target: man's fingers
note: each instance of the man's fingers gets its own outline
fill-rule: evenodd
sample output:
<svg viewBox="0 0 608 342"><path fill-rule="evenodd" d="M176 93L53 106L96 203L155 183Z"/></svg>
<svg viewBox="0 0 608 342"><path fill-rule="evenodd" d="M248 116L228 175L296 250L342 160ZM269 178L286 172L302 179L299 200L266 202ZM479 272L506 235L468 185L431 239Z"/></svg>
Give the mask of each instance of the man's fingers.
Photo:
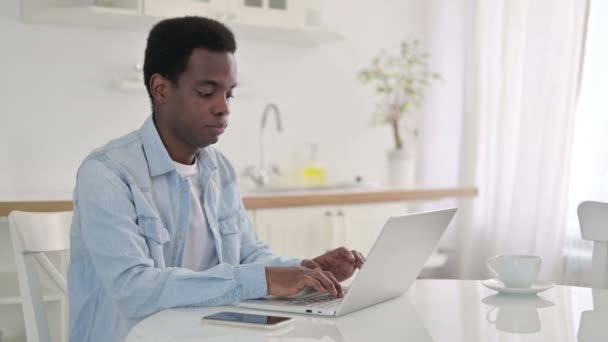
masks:
<svg viewBox="0 0 608 342"><path fill-rule="evenodd" d="M321 283L325 288L331 295L336 296L338 295L338 291L335 286L333 282L327 277L326 272L318 272L315 276Z"/></svg>
<svg viewBox="0 0 608 342"><path fill-rule="evenodd" d="M355 259L355 263L357 267L357 268L361 268L365 260L364 256L358 251L354 250L352 250L352 253Z"/></svg>
<svg viewBox="0 0 608 342"><path fill-rule="evenodd" d="M306 259L302 261L301 265L306 268L313 269L320 269L321 267L318 263L314 261L309 259Z"/></svg>
<svg viewBox="0 0 608 342"><path fill-rule="evenodd" d="M332 281L337 291L337 297L342 298L344 295L343 289L340 283L334 275L330 272L324 272L327 277Z"/></svg>
<svg viewBox="0 0 608 342"><path fill-rule="evenodd" d="M321 271L317 272L314 272L313 275L314 278L319 281L328 292L335 296L339 295L338 294L336 287L332 281L327 277L326 272L322 272Z"/></svg>
<svg viewBox="0 0 608 342"><path fill-rule="evenodd" d="M325 290L324 286L322 285L320 281L310 275L309 275L305 277L305 286L312 288L319 292L324 292Z"/></svg>
<svg viewBox="0 0 608 342"><path fill-rule="evenodd" d="M348 260L349 262L354 263L356 262L356 259L352 252L353 251L351 251L344 247L340 247L340 254Z"/></svg>

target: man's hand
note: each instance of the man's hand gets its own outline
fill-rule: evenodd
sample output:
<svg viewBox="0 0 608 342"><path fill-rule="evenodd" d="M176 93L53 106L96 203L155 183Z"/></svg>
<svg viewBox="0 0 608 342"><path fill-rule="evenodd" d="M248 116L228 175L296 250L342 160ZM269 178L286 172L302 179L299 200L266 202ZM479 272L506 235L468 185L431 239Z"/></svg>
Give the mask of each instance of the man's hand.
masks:
<svg viewBox="0 0 608 342"><path fill-rule="evenodd" d="M289 296L294 295L301 291L307 287L311 288L319 292L327 291L334 296L341 298L344 296L342 288L338 281L330 272L319 269L279 267L265 267L268 290L268 294L279 296Z"/></svg>
<svg viewBox="0 0 608 342"><path fill-rule="evenodd" d="M344 247L340 247L315 258L312 261L307 259L302 262L302 266L313 269L320 269L324 271L329 271L340 282L350 278L356 270L361 268L365 260L361 253L355 250L349 250Z"/></svg>
<svg viewBox="0 0 608 342"><path fill-rule="evenodd" d="M304 259L301 263L301 266L306 268L313 269L321 269L321 267L319 264L312 260L308 259Z"/></svg>

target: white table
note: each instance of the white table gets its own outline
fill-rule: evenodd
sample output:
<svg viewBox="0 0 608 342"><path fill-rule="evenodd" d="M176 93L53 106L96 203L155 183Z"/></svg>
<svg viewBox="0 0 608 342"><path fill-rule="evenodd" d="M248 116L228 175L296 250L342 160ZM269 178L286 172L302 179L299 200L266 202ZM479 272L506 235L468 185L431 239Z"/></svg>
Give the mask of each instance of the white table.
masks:
<svg viewBox="0 0 608 342"><path fill-rule="evenodd" d="M417 280L407 295L337 318L328 318L291 314L295 319L294 324L276 331L214 325L200 322L202 316L225 310L261 313L257 311L228 307L170 309L155 314L140 322L131 332L126 341L131 342L154 341L213 341L217 342L240 341L278 342L331 341L358 342L381 341L448 341L452 342L531 341L555 342L564 341L608 341L608 290L603 290L563 286L558 286L535 296L499 295L481 285L479 281L463 280Z"/></svg>

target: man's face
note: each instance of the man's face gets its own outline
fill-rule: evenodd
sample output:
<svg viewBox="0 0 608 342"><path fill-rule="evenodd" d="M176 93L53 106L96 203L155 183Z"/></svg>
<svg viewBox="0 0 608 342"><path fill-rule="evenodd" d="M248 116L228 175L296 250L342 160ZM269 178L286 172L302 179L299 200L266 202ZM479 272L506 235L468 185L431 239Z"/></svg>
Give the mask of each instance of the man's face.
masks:
<svg viewBox="0 0 608 342"><path fill-rule="evenodd" d="M211 52L205 49L200 48L193 50L185 70L180 76L176 85L172 86L167 97L166 107L168 115L167 120L173 135L192 147L201 148L217 142L219 135L223 133L228 124L229 106L233 90L236 85L236 64L233 54L229 52Z"/></svg>

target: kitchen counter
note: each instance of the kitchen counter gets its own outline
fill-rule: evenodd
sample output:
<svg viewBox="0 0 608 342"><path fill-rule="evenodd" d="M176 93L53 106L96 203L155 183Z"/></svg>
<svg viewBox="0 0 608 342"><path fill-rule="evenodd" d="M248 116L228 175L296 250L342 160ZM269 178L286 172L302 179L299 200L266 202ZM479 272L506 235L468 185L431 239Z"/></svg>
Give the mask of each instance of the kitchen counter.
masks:
<svg viewBox="0 0 608 342"><path fill-rule="evenodd" d="M244 205L249 209L277 208L311 206L326 205L339 205L402 201L417 200L436 200L445 198L466 197L474 197L478 195L478 189L475 187L455 187L453 188L428 188L393 190L384 189L337 191L307 191L288 193L273 193L249 194L243 197Z"/></svg>
<svg viewBox="0 0 608 342"><path fill-rule="evenodd" d="M338 205L372 203L420 200L437 200L447 198L459 198L474 197L478 195L478 189L472 185L462 187L404 189L400 190L390 189L366 189L335 191L324 190L320 191L311 191L259 193L245 193L242 198L246 209L262 209L330 205ZM44 212L49 211L63 211L72 210L72 202L69 195L56 195L46 197L36 196L7 199L0 199L0 216L7 216L10 211L15 210Z"/></svg>

